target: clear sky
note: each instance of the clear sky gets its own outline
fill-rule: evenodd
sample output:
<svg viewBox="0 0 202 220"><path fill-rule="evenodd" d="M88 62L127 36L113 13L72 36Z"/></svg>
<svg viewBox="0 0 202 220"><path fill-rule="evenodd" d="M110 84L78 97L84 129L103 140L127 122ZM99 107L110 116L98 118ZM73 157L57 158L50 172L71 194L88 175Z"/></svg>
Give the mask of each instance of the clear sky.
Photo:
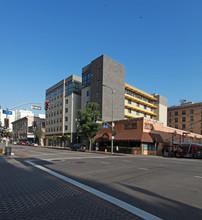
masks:
<svg viewBox="0 0 202 220"><path fill-rule="evenodd" d="M168 106L178 105L180 99L196 102L202 102L202 0L197 0L0 0L0 71L1 89L0 104L3 109L12 107L19 104L29 102L44 102L46 89L72 74L81 76L81 69L94 59L104 54L124 65L126 69L126 83L136 87L148 93L158 93L168 99Z"/></svg>

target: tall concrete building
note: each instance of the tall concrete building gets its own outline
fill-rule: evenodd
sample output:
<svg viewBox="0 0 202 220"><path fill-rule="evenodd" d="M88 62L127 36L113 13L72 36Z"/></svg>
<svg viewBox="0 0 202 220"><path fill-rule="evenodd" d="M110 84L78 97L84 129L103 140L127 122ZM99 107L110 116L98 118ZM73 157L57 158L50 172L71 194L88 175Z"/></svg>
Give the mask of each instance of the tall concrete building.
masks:
<svg viewBox="0 0 202 220"><path fill-rule="evenodd" d="M81 103L82 109L85 109L86 104L89 102L94 102L98 103L100 108L101 118L106 121L112 121L112 100L113 102L113 119L115 120L124 119L124 110L123 105L124 107L125 81L125 67L108 57L103 55L93 61L82 69L82 98Z"/></svg>
<svg viewBox="0 0 202 220"><path fill-rule="evenodd" d="M149 119L154 119L159 120L166 125L167 123L167 99L159 95L155 94L152 95L138 89L125 83L125 67L112 59L104 55L102 55L89 63L89 64L82 68L82 78L73 75L63 80L50 88L46 92L46 100L49 101L49 109L46 113L46 136L49 137L54 135L58 136L63 135L71 135L71 142L74 142L76 135L76 128L77 110L81 108L83 111L86 107L86 104L90 102L95 102L99 104L99 108L102 120L106 121L117 120L122 120L128 118L138 118L143 117Z"/></svg>

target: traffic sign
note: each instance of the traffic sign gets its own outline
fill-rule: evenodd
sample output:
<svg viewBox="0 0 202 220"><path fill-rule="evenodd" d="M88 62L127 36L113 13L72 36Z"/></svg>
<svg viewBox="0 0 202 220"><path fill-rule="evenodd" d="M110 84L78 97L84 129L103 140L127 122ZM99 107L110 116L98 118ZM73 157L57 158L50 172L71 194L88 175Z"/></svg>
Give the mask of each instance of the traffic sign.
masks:
<svg viewBox="0 0 202 220"><path fill-rule="evenodd" d="M41 106L36 106L32 105L31 108L37 110L41 110L42 109Z"/></svg>
<svg viewBox="0 0 202 220"><path fill-rule="evenodd" d="M4 110L3 109L3 114L12 115L12 111Z"/></svg>

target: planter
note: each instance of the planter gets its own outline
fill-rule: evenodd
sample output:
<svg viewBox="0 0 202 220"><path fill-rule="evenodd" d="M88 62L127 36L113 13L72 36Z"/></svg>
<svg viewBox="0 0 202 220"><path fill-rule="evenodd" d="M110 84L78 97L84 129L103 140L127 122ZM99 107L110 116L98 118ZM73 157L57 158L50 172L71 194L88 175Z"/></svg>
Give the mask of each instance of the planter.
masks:
<svg viewBox="0 0 202 220"><path fill-rule="evenodd" d="M131 150L131 154L142 154L142 151L140 150Z"/></svg>

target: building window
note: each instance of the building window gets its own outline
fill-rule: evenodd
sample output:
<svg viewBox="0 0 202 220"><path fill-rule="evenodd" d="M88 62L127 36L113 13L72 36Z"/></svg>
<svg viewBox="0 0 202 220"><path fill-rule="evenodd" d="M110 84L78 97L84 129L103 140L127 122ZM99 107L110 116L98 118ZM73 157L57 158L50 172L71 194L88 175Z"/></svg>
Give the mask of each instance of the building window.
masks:
<svg viewBox="0 0 202 220"><path fill-rule="evenodd" d="M70 82L66 84L66 95L68 95L72 93L72 82Z"/></svg>
<svg viewBox="0 0 202 220"><path fill-rule="evenodd" d="M99 79L97 82L97 86L99 87L101 85L101 81Z"/></svg>
<svg viewBox="0 0 202 220"><path fill-rule="evenodd" d="M136 112L136 115L139 115L139 112Z"/></svg>
<svg viewBox="0 0 202 220"><path fill-rule="evenodd" d="M178 111L175 111L175 116L179 115L178 114Z"/></svg>
<svg viewBox="0 0 202 220"><path fill-rule="evenodd" d="M90 96L90 90L88 90L86 94L88 95L86 96Z"/></svg>
<svg viewBox="0 0 202 220"><path fill-rule="evenodd" d="M144 106L145 111L147 108L147 106Z"/></svg>
<svg viewBox="0 0 202 220"><path fill-rule="evenodd" d="M169 119L169 123L171 123L171 119Z"/></svg>
<svg viewBox="0 0 202 220"><path fill-rule="evenodd" d="M68 121L68 117L65 117L65 121Z"/></svg>
<svg viewBox="0 0 202 220"><path fill-rule="evenodd" d="M97 94L97 98L101 97L100 96L100 91L98 91Z"/></svg>
<svg viewBox="0 0 202 220"><path fill-rule="evenodd" d="M175 125L175 128L178 129L178 125Z"/></svg>
<svg viewBox="0 0 202 220"><path fill-rule="evenodd" d="M91 73L89 72L87 72L83 74L82 77L82 86L86 86L90 84L91 80Z"/></svg>
<svg viewBox="0 0 202 220"><path fill-rule="evenodd" d="M128 100L128 104L131 104L131 100Z"/></svg>
<svg viewBox="0 0 202 220"><path fill-rule="evenodd" d="M186 114L186 110L182 110L182 115L185 115Z"/></svg>
<svg viewBox="0 0 202 220"><path fill-rule="evenodd" d="M170 118L172 114L171 113L170 111L169 114Z"/></svg>
<svg viewBox="0 0 202 220"><path fill-rule="evenodd" d="M139 103L137 103L136 106L139 107Z"/></svg>
<svg viewBox="0 0 202 220"><path fill-rule="evenodd" d="M131 113L131 109L128 109L128 113Z"/></svg>
<svg viewBox="0 0 202 220"><path fill-rule="evenodd" d="M65 130L68 130L68 126L65 126Z"/></svg>
<svg viewBox="0 0 202 220"><path fill-rule="evenodd" d="M175 122L178 122L178 118L175 118Z"/></svg>
<svg viewBox="0 0 202 220"><path fill-rule="evenodd" d="M66 99L66 104L68 104L68 99Z"/></svg>
<svg viewBox="0 0 202 220"><path fill-rule="evenodd" d="M190 124L189 128L192 129L194 128L194 125L192 124Z"/></svg>
<svg viewBox="0 0 202 220"><path fill-rule="evenodd" d="M190 109L190 114L194 114L194 109Z"/></svg>
<svg viewBox="0 0 202 220"><path fill-rule="evenodd" d="M190 121L194 121L194 116L190 116Z"/></svg>
<svg viewBox="0 0 202 220"><path fill-rule="evenodd" d="M68 112L68 108L65 108L65 112L67 113Z"/></svg>
<svg viewBox="0 0 202 220"><path fill-rule="evenodd" d="M182 124L182 129L185 129L186 127L186 125L184 124Z"/></svg>
<svg viewBox="0 0 202 220"><path fill-rule="evenodd" d="M101 68L98 68L97 70L97 74L101 74Z"/></svg>
<svg viewBox="0 0 202 220"><path fill-rule="evenodd" d="M186 122L186 117L182 117L182 122Z"/></svg>

